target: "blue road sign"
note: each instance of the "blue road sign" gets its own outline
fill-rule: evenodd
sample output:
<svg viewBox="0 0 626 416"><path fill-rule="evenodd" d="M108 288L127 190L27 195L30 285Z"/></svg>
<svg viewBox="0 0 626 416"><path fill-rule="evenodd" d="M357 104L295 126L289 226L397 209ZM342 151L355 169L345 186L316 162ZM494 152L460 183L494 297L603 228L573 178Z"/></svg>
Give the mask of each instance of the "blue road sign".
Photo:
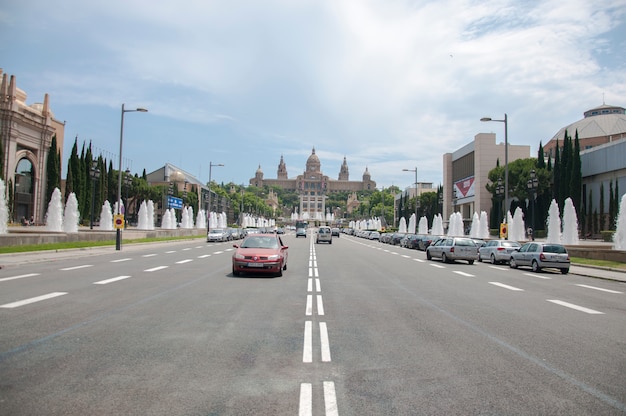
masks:
<svg viewBox="0 0 626 416"><path fill-rule="evenodd" d="M180 198L175 197L171 196L168 196L168 204L170 208L181 209L182 209L183 204L183 200Z"/></svg>

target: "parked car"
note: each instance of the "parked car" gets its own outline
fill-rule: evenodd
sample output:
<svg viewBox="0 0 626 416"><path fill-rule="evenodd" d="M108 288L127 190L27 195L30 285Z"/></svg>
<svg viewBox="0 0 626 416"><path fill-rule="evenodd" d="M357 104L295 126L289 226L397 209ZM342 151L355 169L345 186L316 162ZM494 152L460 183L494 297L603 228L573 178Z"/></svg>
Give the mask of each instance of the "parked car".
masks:
<svg viewBox="0 0 626 416"><path fill-rule="evenodd" d="M400 241L400 246L405 248L416 249L417 247L419 236L415 234L406 234Z"/></svg>
<svg viewBox="0 0 626 416"><path fill-rule="evenodd" d="M306 239L306 229L304 228L297 228L296 231L296 238L299 237L305 237Z"/></svg>
<svg viewBox="0 0 626 416"><path fill-rule="evenodd" d="M493 264L503 263L508 263L512 252L521 247L520 243L516 241L506 240L492 240L487 242L483 247L479 247L479 252L478 261L489 261Z"/></svg>
<svg viewBox="0 0 626 416"><path fill-rule="evenodd" d="M530 266L534 272L539 272L544 268L556 268L560 270L562 274L568 274L570 266L570 258L566 248L561 244L538 242L528 242L512 253L509 264L511 268L517 268L521 266Z"/></svg>
<svg viewBox="0 0 626 416"><path fill-rule="evenodd" d="M318 244L322 242L327 242L328 244L332 244L332 232L330 227L324 226L320 226L317 232L316 237L316 244Z"/></svg>
<svg viewBox="0 0 626 416"><path fill-rule="evenodd" d="M239 276L242 272L249 273L274 274L281 277L283 270L287 270L288 252L288 246L284 245L280 236L276 233L268 234L249 234L240 244L233 244L236 249L232 257L232 270L233 276Z"/></svg>
<svg viewBox="0 0 626 416"><path fill-rule="evenodd" d="M426 250L430 245L436 241L441 238L443 238L443 236L426 235L418 241L418 249L422 251L426 251Z"/></svg>
<svg viewBox="0 0 626 416"><path fill-rule="evenodd" d="M426 250L426 256L428 260L432 260L434 258L441 258L444 263L451 262L458 260L466 260L471 266L478 257L478 251L473 239L462 237L446 237L438 240L429 246Z"/></svg>
<svg viewBox="0 0 626 416"><path fill-rule="evenodd" d="M376 240L380 241L380 233L377 231L370 231L368 236L366 237L370 240Z"/></svg>
<svg viewBox="0 0 626 416"><path fill-rule="evenodd" d="M233 240L231 234L228 229L216 228L212 228L208 230L207 238L207 242L221 242Z"/></svg>

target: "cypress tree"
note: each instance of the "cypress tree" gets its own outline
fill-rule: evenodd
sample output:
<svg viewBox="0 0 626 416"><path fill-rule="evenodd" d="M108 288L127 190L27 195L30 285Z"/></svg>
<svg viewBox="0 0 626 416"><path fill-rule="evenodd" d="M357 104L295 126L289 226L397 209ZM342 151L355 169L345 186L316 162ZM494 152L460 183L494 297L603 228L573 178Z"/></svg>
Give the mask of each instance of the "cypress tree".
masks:
<svg viewBox="0 0 626 416"><path fill-rule="evenodd" d="M4 141L2 137L2 135L0 135L0 179L4 180Z"/></svg>
<svg viewBox="0 0 626 416"><path fill-rule="evenodd" d="M537 154L537 161L536 165L537 169L545 169L546 165L544 156L544 152L543 147L541 141L540 142Z"/></svg>
<svg viewBox="0 0 626 416"><path fill-rule="evenodd" d="M562 213L565 199L571 196L570 193L571 162L571 140L567 133L566 129L561 154L559 171L560 173L560 177L559 198L558 202L561 214Z"/></svg>
<svg viewBox="0 0 626 416"><path fill-rule="evenodd" d="M576 130L575 134L574 147L572 151L571 166L571 176L570 174L571 181L570 194L577 212L580 212L582 192L582 171L580 153L580 144L578 136L578 131Z"/></svg>
<svg viewBox="0 0 626 416"><path fill-rule="evenodd" d="M608 228L609 230L613 230L614 228L615 222L614 203L613 182L612 179L609 184L609 205L608 210L609 208L609 224Z"/></svg>
<svg viewBox="0 0 626 416"><path fill-rule="evenodd" d="M71 173L72 181L70 185L66 184L65 201L69 196L71 192L73 192L78 195L80 191L79 187L80 183L79 179L81 174L80 169L80 160L78 155L77 144L77 137L76 137L70 156L68 164L68 178Z"/></svg>
<svg viewBox="0 0 626 416"><path fill-rule="evenodd" d="M589 235L594 233L593 227L594 229L593 212L593 204L592 195L592 191L590 188L589 192L588 205L587 212L588 216L587 223L588 231Z"/></svg>
<svg viewBox="0 0 626 416"><path fill-rule="evenodd" d="M52 194L55 188L61 188L60 155L57 146L57 138L55 133L52 138L52 139L46 162L46 178L45 203L47 203L51 200Z"/></svg>
<svg viewBox="0 0 626 416"><path fill-rule="evenodd" d="M552 198L559 202L560 194L560 181L561 177L560 168L561 168L560 163L560 159L559 142L557 138L555 150L555 154L553 170L552 169L553 175L553 179Z"/></svg>
<svg viewBox="0 0 626 416"><path fill-rule="evenodd" d="M605 184L601 183L600 188L600 196L598 224L598 230L602 232L605 228L604 214L605 210L604 199L604 185Z"/></svg>

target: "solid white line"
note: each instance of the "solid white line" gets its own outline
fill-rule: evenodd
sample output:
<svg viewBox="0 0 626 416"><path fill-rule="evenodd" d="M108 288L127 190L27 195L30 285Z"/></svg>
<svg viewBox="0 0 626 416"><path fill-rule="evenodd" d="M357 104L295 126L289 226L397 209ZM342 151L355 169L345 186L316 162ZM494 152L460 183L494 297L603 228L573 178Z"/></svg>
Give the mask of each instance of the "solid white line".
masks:
<svg viewBox="0 0 626 416"><path fill-rule="evenodd" d="M80 269L85 268L92 267L92 265L80 265L82 266L77 266L65 268L59 269L62 271L68 271Z"/></svg>
<svg viewBox="0 0 626 416"><path fill-rule="evenodd" d="M13 308L18 307L37 302L68 294L65 292L53 292L48 294L19 301L2 305L0 305L1 308Z"/></svg>
<svg viewBox="0 0 626 416"><path fill-rule="evenodd" d="M452 271L455 273L463 276L470 277L476 277L473 275L465 272L459 271Z"/></svg>
<svg viewBox="0 0 626 416"><path fill-rule="evenodd" d="M438 264L434 264L432 263L430 265L433 267L440 268L444 268L446 267Z"/></svg>
<svg viewBox="0 0 626 416"><path fill-rule="evenodd" d="M547 301L563 306L583 312L590 314L605 314L602 312L580 306L566 302L558 300L552 300L548 299Z"/></svg>
<svg viewBox="0 0 626 416"><path fill-rule="evenodd" d="M321 287L320 280L318 277L316 280L315 278L316 284L316 290L317 292L321 292Z"/></svg>
<svg viewBox="0 0 626 416"><path fill-rule="evenodd" d="M167 266L158 266L153 268L144 270L144 272L152 272L160 270L167 268L169 267Z"/></svg>
<svg viewBox="0 0 626 416"><path fill-rule="evenodd" d="M123 262L128 261L133 259L129 258L121 258L123 259L120 259L109 261L113 263Z"/></svg>
<svg viewBox="0 0 626 416"><path fill-rule="evenodd" d="M0 279L0 282L5 281L13 280L23 278L36 276L41 274L37 273L30 273L32 274L27 274L10 277Z"/></svg>
<svg viewBox="0 0 626 416"><path fill-rule="evenodd" d="M102 285L125 279L132 277L130 276L120 276L113 278L96 282L92 283Z"/></svg>
<svg viewBox="0 0 626 416"><path fill-rule="evenodd" d="M321 353L321 358L322 362L330 362L331 358L329 344L329 339L327 330L327 326L325 322L319 322L320 333Z"/></svg>
<svg viewBox="0 0 626 416"><path fill-rule="evenodd" d="M334 382L325 381L323 383L325 406L325 412L326 416L338 416L338 410L336 396L335 387Z"/></svg>
<svg viewBox="0 0 626 416"><path fill-rule="evenodd" d="M299 404L299 411L298 416L312 416L312 383L301 383L300 395Z"/></svg>
<svg viewBox="0 0 626 416"><path fill-rule="evenodd" d="M305 321L304 339L303 354L303 363L312 363L312 321Z"/></svg>
<svg viewBox="0 0 626 416"><path fill-rule="evenodd" d="M184 264L190 262L194 261L192 260L194 259L184 259L186 260L182 260L175 263L178 264Z"/></svg>
<svg viewBox="0 0 626 416"><path fill-rule="evenodd" d="M210 254L206 254L204 255L203 255L197 257L201 259L206 258L211 256Z"/></svg>
<svg viewBox="0 0 626 416"><path fill-rule="evenodd" d="M312 295L307 295L305 311L305 315L309 316L312 315Z"/></svg>
<svg viewBox="0 0 626 416"><path fill-rule="evenodd" d="M312 292L312 287L313 279L311 278L309 278L307 284L307 292Z"/></svg>
<svg viewBox="0 0 626 416"><path fill-rule="evenodd" d="M148 257L152 257L158 255L155 253L151 254L142 255L142 257L146 258Z"/></svg>
<svg viewBox="0 0 626 416"><path fill-rule="evenodd" d="M624 292L612 290L592 286L582 284L575 284L580 287L592 289L609 293L620 294Z"/></svg>
<svg viewBox="0 0 626 416"><path fill-rule="evenodd" d="M317 295L317 309L318 315L323 316L324 314L324 309L322 299L322 295Z"/></svg>
<svg viewBox="0 0 626 416"><path fill-rule="evenodd" d="M548 280L552 279L552 278L548 276L544 276L532 273L523 273L524 275L536 278Z"/></svg>
<svg viewBox="0 0 626 416"><path fill-rule="evenodd" d="M501 283L497 282L487 282L490 284L504 288L509 290L516 291L525 291L522 289L518 288Z"/></svg>

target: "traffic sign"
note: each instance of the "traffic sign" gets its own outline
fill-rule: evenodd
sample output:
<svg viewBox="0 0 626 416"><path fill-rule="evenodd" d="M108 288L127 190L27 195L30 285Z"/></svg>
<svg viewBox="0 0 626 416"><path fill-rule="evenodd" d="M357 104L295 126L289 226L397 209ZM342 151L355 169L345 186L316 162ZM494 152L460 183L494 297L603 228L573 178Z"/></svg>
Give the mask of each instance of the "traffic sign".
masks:
<svg viewBox="0 0 626 416"><path fill-rule="evenodd" d="M508 228L506 223L501 223L500 226L500 238L503 239L507 239L508 237Z"/></svg>
<svg viewBox="0 0 626 416"><path fill-rule="evenodd" d="M183 200L180 198L175 197L171 196L168 196L168 205L170 208L181 209L182 209L183 204Z"/></svg>
<svg viewBox="0 0 626 416"><path fill-rule="evenodd" d="M114 217L114 228L117 229L123 229L124 227L124 215L122 214L116 214Z"/></svg>

